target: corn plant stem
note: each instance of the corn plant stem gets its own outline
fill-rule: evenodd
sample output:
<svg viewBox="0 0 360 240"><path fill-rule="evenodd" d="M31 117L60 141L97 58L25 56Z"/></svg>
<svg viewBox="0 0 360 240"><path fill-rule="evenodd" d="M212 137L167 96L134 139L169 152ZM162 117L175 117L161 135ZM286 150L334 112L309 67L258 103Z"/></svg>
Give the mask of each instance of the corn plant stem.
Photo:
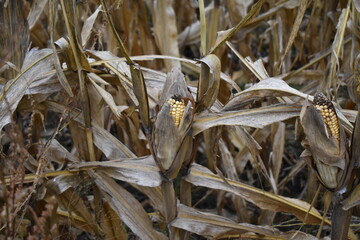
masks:
<svg viewBox="0 0 360 240"><path fill-rule="evenodd" d="M176 199L176 194L174 188L173 182L165 179L162 181L161 188L162 194L163 196L164 208L166 223L169 227L169 240L176 239L175 236L176 233L175 228L169 226L170 222L175 219L177 211Z"/></svg>
<svg viewBox="0 0 360 240"><path fill-rule="evenodd" d="M207 49L207 44L206 46L207 41L206 36L206 18L205 13L204 0L199 0L199 10L200 14L201 32L200 31L201 39L201 54L203 57L206 53Z"/></svg>
<svg viewBox="0 0 360 240"><path fill-rule="evenodd" d="M348 210L343 210L343 205L342 198L336 196L333 200L334 208L332 217L331 234L331 240L338 240L347 239L352 212L352 207ZM337 195L336 192L335 195Z"/></svg>
<svg viewBox="0 0 360 240"><path fill-rule="evenodd" d="M74 49L78 49L78 43L73 33L72 28L70 25L70 20L68 17L67 11L69 11L66 6L70 3L65 4L64 0L60 0L61 6L65 18L64 18L67 31L69 35L69 39L70 45L74 52L73 56L75 60L78 76L81 96L81 104L83 109L83 113L85 126L85 136L87 144L88 149L88 153L87 160L95 161L95 152L93 144L93 139L91 127L91 119L90 106L87 89L85 82L85 78L83 70L85 66L83 64L81 60L81 54L80 57Z"/></svg>

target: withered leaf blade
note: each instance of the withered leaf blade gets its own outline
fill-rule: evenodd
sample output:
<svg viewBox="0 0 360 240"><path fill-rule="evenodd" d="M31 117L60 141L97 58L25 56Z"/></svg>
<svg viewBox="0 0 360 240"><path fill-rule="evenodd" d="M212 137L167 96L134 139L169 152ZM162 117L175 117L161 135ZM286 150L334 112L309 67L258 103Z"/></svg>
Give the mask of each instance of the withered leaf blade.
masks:
<svg viewBox="0 0 360 240"><path fill-rule="evenodd" d="M161 182L161 177L159 173L159 169L156 164L152 156L146 156L146 157L127 159L118 159L110 161L94 162L84 162L70 166L73 168L84 169L93 169L97 171L100 171L107 175L119 180L135 184L142 186L153 187L160 186Z"/></svg>
<svg viewBox="0 0 360 240"><path fill-rule="evenodd" d="M317 210L313 208L309 211L311 205L305 202L297 199L289 198L273 194L257 188L228 179L227 178L225 183L221 177L214 174L208 169L198 164L193 164L190 169L190 173L185 177L185 180L197 186L201 186L209 188L227 191L243 198L246 200L251 202L260 208L277 212L287 212L293 214L303 222L311 224L320 224L322 220L322 217ZM326 225L331 223L325 219Z"/></svg>
<svg viewBox="0 0 360 240"><path fill-rule="evenodd" d="M48 74L53 68L50 62L45 60L51 55L52 51L49 49L43 49L39 50L36 48L34 48L27 52L21 69L21 73L15 78L10 81L2 88L0 98L0 130L7 124L10 122L10 117L17 107L21 99L24 95L26 90L32 82L41 79L46 80L51 78L54 74Z"/></svg>
<svg viewBox="0 0 360 240"><path fill-rule="evenodd" d="M220 83L221 63L218 57L214 54L210 54L199 60L202 63L201 68L201 73L198 88L197 98L196 113L209 108L213 105L217 98Z"/></svg>
<svg viewBox="0 0 360 240"><path fill-rule="evenodd" d="M270 106L254 109L235 111L212 113L204 113L195 115L193 127L193 135L196 135L205 130L215 126L226 125L239 125L257 128L262 128L270 124L277 122L286 120L300 115L301 106L296 104L278 104L276 105Z"/></svg>
<svg viewBox="0 0 360 240"><path fill-rule="evenodd" d="M98 15L102 8L102 7L100 4L97 9L85 20L81 33L81 37L82 43L80 44L84 47L90 38L91 32L92 32L95 21L96 20Z"/></svg>
<svg viewBox="0 0 360 240"><path fill-rule="evenodd" d="M92 127L93 133L94 143L105 155L108 159L129 158L134 158L137 156L129 150L128 147L121 142L115 137L110 133L96 123L92 121ZM67 107L63 105L50 101L46 101L44 104L49 108L47 109L57 112L62 113L66 112L73 119L84 126L84 120L82 115L78 111L74 110L67 109Z"/></svg>
<svg viewBox="0 0 360 240"><path fill-rule="evenodd" d="M152 15L153 19L155 39L158 47L163 55L168 55L177 57L180 56L179 51L177 39L178 33L177 34L176 15L171 1L154 1L153 6L153 13ZM168 71L174 67L180 67L179 61L165 60L165 64Z"/></svg>
<svg viewBox="0 0 360 240"><path fill-rule="evenodd" d="M218 215L209 213L201 212L193 208L186 206L182 204L178 204L177 207L178 212L176 218L171 222L171 226L183 229L203 236L209 238L217 238L222 236L226 234L232 234L250 232L256 233L269 236L277 236L280 232L274 228L254 225L245 223L237 223L225 217Z"/></svg>
<svg viewBox="0 0 360 240"><path fill-rule="evenodd" d="M271 96L274 97L278 97L290 95L295 95L303 98L307 98L307 95L289 86L286 82L281 79L277 78L267 78L257 83L251 87L237 94L224 106L223 111L226 111L238 109L252 101L256 98Z"/></svg>
<svg viewBox="0 0 360 240"><path fill-rule="evenodd" d="M111 239L115 240L128 239L128 235L122 224L122 222L118 215L116 213L110 206L106 201L103 206L103 211L105 211L101 213L102 218L101 223L106 239Z"/></svg>
<svg viewBox="0 0 360 240"><path fill-rule="evenodd" d="M151 125L149 113L149 109L148 96L144 78L142 73L141 70L133 65L131 65L130 68L133 85L133 90L138 100L139 104L139 113L142 124L142 126L146 135L149 136L151 133Z"/></svg>
<svg viewBox="0 0 360 240"><path fill-rule="evenodd" d="M47 184L47 188L51 191L49 192L54 194L62 206L64 208L70 213L74 213L78 216L85 220L91 227L94 232L98 234L102 234L100 228L95 221L95 217L87 206L84 201L79 195L77 191L75 191L75 187L78 187L82 184L87 184L87 182L82 179L77 175L71 176L59 176L51 180Z"/></svg>
<svg viewBox="0 0 360 240"><path fill-rule="evenodd" d="M105 198L127 226L132 230L135 234L143 239L148 239L150 240L155 239L164 240L168 238L162 233L156 231L153 227L151 222L147 214L140 203L134 198L134 196L124 189L119 185L112 179L105 174L100 172L98 173L90 173L93 177L96 184L104 193Z"/></svg>
<svg viewBox="0 0 360 240"><path fill-rule="evenodd" d="M87 75L91 83L95 88L96 90L101 96L108 105L112 111L114 115L118 118L120 117L120 113L118 107L115 102L113 97L110 93L100 86L95 82L96 80L97 79L101 81L101 80L104 81L99 76L94 73L88 73Z"/></svg>
<svg viewBox="0 0 360 240"><path fill-rule="evenodd" d="M76 9L75 2L67 0L60 0L61 5L63 14L65 21L64 20L69 36L69 41L71 49L73 53L75 64L69 66L76 66L75 70L85 70L89 72L91 72L91 68L89 63L80 44L80 35L78 25L75 21L75 19L76 13L75 15Z"/></svg>

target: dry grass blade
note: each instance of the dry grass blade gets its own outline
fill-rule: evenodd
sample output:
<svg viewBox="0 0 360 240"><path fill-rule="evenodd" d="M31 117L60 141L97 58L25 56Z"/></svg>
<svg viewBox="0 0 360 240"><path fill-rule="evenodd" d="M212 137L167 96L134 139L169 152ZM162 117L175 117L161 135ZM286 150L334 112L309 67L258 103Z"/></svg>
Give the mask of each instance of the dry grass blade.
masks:
<svg viewBox="0 0 360 240"><path fill-rule="evenodd" d="M254 109L237 111L233 111L214 113L206 113L200 114L195 116L194 121L193 127L194 131L193 134L196 135L201 132L205 130L215 126L226 125L238 125L251 127L258 128L262 128L273 123L286 120L300 115L301 106L294 104L280 104L276 105Z"/></svg>
<svg viewBox="0 0 360 240"><path fill-rule="evenodd" d="M207 238L219 238L224 235L228 234L245 233L251 232L267 236L276 236L280 234L277 230L270 227L266 227L249 224L240 223L236 223L229 219L222 216L209 213L201 212L193 208L180 204L178 204L178 215L171 223L172 226L190 231L203 236Z"/></svg>
<svg viewBox="0 0 360 240"><path fill-rule="evenodd" d="M154 187L160 186L161 182L161 177L157 166L152 156L145 157L132 159L116 159L110 161L81 163L72 165L71 168L79 169L81 170L94 169L95 171L99 171L107 175L119 180L131 183L136 184L141 186Z"/></svg>
<svg viewBox="0 0 360 240"><path fill-rule="evenodd" d="M117 213L124 222L136 235L141 236L142 239L155 239L164 240L168 238L165 235L159 232L154 229L150 220L147 214L139 202L127 191L120 186L113 180L109 177L103 173L90 173L99 188L104 192L104 196L111 206Z"/></svg>
<svg viewBox="0 0 360 240"><path fill-rule="evenodd" d="M313 207L309 212L310 205L307 203L297 199L292 199L266 192L257 188L234 181L226 179L227 183L220 177L214 174L206 168L196 164L193 164L190 170L190 174L186 176L185 180L195 185L210 188L227 191L242 197L248 201L250 201L261 208L277 212L286 212L294 214L297 218L301 219L304 223L320 224L322 220L322 216ZM326 224L330 224L329 220L325 220Z"/></svg>

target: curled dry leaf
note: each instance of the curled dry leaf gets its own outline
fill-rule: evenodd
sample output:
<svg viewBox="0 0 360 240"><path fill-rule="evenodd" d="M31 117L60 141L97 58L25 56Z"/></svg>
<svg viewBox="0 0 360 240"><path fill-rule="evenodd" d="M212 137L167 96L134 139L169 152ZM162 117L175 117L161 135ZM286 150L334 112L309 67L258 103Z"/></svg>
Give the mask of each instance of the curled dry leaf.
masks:
<svg viewBox="0 0 360 240"><path fill-rule="evenodd" d="M199 112L203 110L208 109L213 105L217 98L220 83L221 63L218 57L214 54L210 54L199 60L202 63L201 72L198 88L196 108L196 112Z"/></svg>

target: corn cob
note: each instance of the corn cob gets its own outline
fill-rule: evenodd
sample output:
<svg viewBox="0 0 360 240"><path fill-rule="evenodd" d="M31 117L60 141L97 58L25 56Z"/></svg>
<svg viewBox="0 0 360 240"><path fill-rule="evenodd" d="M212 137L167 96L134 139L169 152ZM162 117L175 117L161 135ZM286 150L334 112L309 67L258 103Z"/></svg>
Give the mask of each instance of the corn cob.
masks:
<svg viewBox="0 0 360 240"><path fill-rule="evenodd" d="M334 136L338 141L340 137L339 124L335 109L332 103L326 97L323 93L322 93L317 92L314 98L314 102L313 102L315 109L319 111L321 114L323 118L323 120L326 125L328 130L329 130L330 136Z"/></svg>
<svg viewBox="0 0 360 240"><path fill-rule="evenodd" d="M170 115L173 117L176 127L178 127L182 118L186 106L184 100L180 97L182 96L175 95L169 99L168 102L170 106Z"/></svg>

